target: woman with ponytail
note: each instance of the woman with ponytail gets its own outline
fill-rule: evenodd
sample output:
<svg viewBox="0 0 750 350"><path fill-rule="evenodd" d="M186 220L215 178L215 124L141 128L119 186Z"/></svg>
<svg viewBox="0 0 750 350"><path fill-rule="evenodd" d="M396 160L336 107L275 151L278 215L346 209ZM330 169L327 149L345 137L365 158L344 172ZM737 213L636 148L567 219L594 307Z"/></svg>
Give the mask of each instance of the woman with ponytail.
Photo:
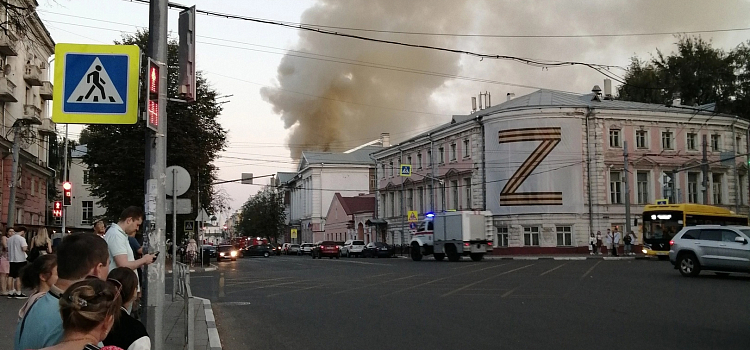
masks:
<svg viewBox="0 0 750 350"><path fill-rule="evenodd" d="M57 269L57 255L49 254L37 258L34 262L25 266L21 271L21 282L24 288L32 289L33 293L19 311L19 321L21 320L32 305L49 291L51 286L55 284L58 280Z"/></svg>

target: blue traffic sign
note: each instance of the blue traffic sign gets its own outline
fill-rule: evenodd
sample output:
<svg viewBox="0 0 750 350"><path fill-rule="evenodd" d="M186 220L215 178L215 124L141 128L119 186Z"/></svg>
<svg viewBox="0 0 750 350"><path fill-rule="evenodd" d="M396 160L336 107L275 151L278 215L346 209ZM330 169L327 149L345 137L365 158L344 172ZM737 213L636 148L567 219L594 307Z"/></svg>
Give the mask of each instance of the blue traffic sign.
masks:
<svg viewBox="0 0 750 350"><path fill-rule="evenodd" d="M60 123L74 123L129 124L136 123L138 119L138 86L140 70L140 49L133 45L97 45L57 44L56 49L55 86L60 88L54 90L53 121Z"/></svg>
<svg viewBox="0 0 750 350"><path fill-rule="evenodd" d="M400 167L400 176L404 176L408 177L411 176L411 165L405 164L401 164Z"/></svg>

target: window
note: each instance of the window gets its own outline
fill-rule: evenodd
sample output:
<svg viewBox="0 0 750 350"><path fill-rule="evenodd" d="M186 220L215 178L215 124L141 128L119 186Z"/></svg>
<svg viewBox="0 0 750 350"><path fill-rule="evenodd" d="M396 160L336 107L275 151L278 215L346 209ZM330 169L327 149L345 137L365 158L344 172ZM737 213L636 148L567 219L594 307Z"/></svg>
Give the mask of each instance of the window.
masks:
<svg viewBox="0 0 750 350"><path fill-rule="evenodd" d="M408 189L406 192L407 197L406 198L406 210L413 210L413 196L414 192L413 189Z"/></svg>
<svg viewBox="0 0 750 350"><path fill-rule="evenodd" d="M407 162L406 164L412 165L412 156L410 155L408 156L407 157Z"/></svg>
<svg viewBox="0 0 750 350"><path fill-rule="evenodd" d="M383 162L383 164L381 164L381 170L382 178L386 178L386 166Z"/></svg>
<svg viewBox="0 0 750 350"><path fill-rule="evenodd" d="M429 185L427 185L427 191L426 195L429 196L429 202L428 200L430 207L429 211L433 211L435 210L433 200L434 200L433 193L433 188L431 184Z"/></svg>
<svg viewBox="0 0 750 350"><path fill-rule="evenodd" d="M394 175L394 164L392 160L391 160L389 164L390 170L390 176L393 177Z"/></svg>
<svg viewBox="0 0 750 350"><path fill-rule="evenodd" d="M451 209L458 209L459 199L458 194L459 196L458 181L453 179L450 183L452 191L452 205Z"/></svg>
<svg viewBox="0 0 750 350"><path fill-rule="evenodd" d="M722 236L722 241L725 242L735 242L736 237L738 237L740 236L736 233L732 231L728 230L721 230Z"/></svg>
<svg viewBox="0 0 750 350"><path fill-rule="evenodd" d="M711 136L711 150L715 152L721 151L720 144L721 146L720 139L720 135L714 134L712 135Z"/></svg>
<svg viewBox="0 0 750 350"><path fill-rule="evenodd" d="M395 196L393 192L392 192L390 193L389 194L389 208L390 210L388 214L389 217L393 217L396 215L395 204Z"/></svg>
<svg viewBox="0 0 750 350"><path fill-rule="evenodd" d="M712 176L712 182L713 204L723 204L722 197L722 193L723 185L722 187L723 174L718 174L714 173Z"/></svg>
<svg viewBox="0 0 750 350"><path fill-rule="evenodd" d="M382 204L382 208L379 208L379 213L377 213L383 217L388 217L387 198L387 194L382 194L381 197L381 202L378 204ZM381 211L382 209L382 213Z"/></svg>
<svg viewBox="0 0 750 350"><path fill-rule="evenodd" d="M456 143L452 143L450 146L451 150L451 161L455 161L457 158L457 147Z"/></svg>
<svg viewBox="0 0 750 350"><path fill-rule="evenodd" d="M722 235L721 230L709 229L702 229L700 233L700 240L715 241L721 241L722 239Z"/></svg>
<svg viewBox="0 0 750 350"><path fill-rule="evenodd" d="M662 149L669 150L673 149L672 139L674 134L670 131L664 131L666 132L662 132Z"/></svg>
<svg viewBox="0 0 750 350"><path fill-rule="evenodd" d="M649 172L638 171L637 174L637 204L647 204L649 200L648 190L649 188L648 177L649 179Z"/></svg>
<svg viewBox="0 0 750 350"><path fill-rule="evenodd" d="M471 152L470 143L469 139L465 139L464 141L463 139L463 157L466 158L470 157L471 156Z"/></svg>
<svg viewBox="0 0 750 350"><path fill-rule="evenodd" d="M636 147L639 148L643 149L648 148L648 140L647 131L643 130L637 130L636 133Z"/></svg>
<svg viewBox="0 0 750 350"><path fill-rule="evenodd" d="M422 154L421 152L417 154L417 168L420 169L422 168L422 163L423 165L422 158Z"/></svg>
<svg viewBox="0 0 750 350"><path fill-rule="evenodd" d="M433 165L432 150L428 150L428 161L430 162L429 164L431 168Z"/></svg>
<svg viewBox="0 0 750 350"><path fill-rule="evenodd" d="M622 204L622 185L621 172L617 171L611 171L610 174L610 204Z"/></svg>
<svg viewBox="0 0 750 350"><path fill-rule="evenodd" d="M620 142L620 130L614 129L613 129L609 131L610 143L610 147L621 147Z"/></svg>
<svg viewBox="0 0 750 350"><path fill-rule="evenodd" d="M688 187L688 203L698 203L698 178L699 174L695 172L688 172L688 179L687 183Z"/></svg>
<svg viewBox="0 0 750 350"><path fill-rule="evenodd" d="M508 239L509 231L507 226L505 227L498 227L497 230L497 239L496 246L501 247L508 247L508 243L509 237Z"/></svg>
<svg viewBox="0 0 750 350"><path fill-rule="evenodd" d="M377 188L377 184L376 177L374 173L374 169L370 169L369 180L369 191L370 193L374 193L375 192Z"/></svg>
<svg viewBox="0 0 750 350"><path fill-rule="evenodd" d="M472 189L471 178L464 178L464 184L463 182L464 192L464 209L469 209L472 207L471 204L471 191Z"/></svg>
<svg viewBox="0 0 750 350"><path fill-rule="evenodd" d="M420 212L425 212L424 201L424 188L422 187L418 187L417 190L417 199L418 203L417 210Z"/></svg>
<svg viewBox="0 0 750 350"><path fill-rule="evenodd" d="M557 238L557 246L572 246L572 226L556 226Z"/></svg>
<svg viewBox="0 0 750 350"><path fill-rule="evenodd" d="M747 198L748 189L747 184L747 176L745 175L739 175L739 190L740 188L739 194L740 192L739 202L744 205L748 205Z"/></svg>
<svg viewBox="0 0 750 350"><path fill-rule="evenodd" d="M687 133L687 135L686 146L688 150L697 150L697 134L695 133Z"/></svg>
<svg viewBox="0 0 750 350"><path fill-rule="evenodd" d="M89 225L92 224L93 220L93 201L82 201L82 219L81 223L85 225Z"/></svg>
<svg viewBox="0 0 750 350"><path fill-rule="evenodd" d="M527 246L539 246L539 227L524 227L524 245Z"/></svg>
<svg viewBox="0 0 750 350"><path fill-rule="evenodd" d="M438 156L439 164L444 164L445 162L445 151L443 147L439 147L438 152Z"/></svg>
<svg viewBox="0 0 750 350"><path fill-rule="evenodd" d="M90 184L89 171L90 170L83 170L83 184L86 185Z"/></svg>
<svg viewBox="0 0 750 350"><path fill-rule="evenodd" d="M30 191L30 195L33 196L34 196L36 187L36 179L32 179L31 182Z"/></svg>

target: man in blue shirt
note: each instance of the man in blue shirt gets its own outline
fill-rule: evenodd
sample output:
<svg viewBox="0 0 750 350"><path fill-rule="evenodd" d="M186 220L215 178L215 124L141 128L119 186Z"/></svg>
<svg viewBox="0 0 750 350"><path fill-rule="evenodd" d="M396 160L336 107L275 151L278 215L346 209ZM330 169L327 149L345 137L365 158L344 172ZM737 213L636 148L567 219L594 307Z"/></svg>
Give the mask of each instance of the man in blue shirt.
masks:
<svg viewBox="0 0 750 350"><path fill-rule="evenodd" d="M18 322L14 340L14 350L38 349L55 345L62 339L63 333L62 321L59 309L59 299L63 292L71 285L88 277L93 277L106 280L109 268L109 255L107 245L105 241L93 233L84 233L64 237L57 250L57 261L58 281L53 285L48 293L32 304L24 317Z"/></svg>

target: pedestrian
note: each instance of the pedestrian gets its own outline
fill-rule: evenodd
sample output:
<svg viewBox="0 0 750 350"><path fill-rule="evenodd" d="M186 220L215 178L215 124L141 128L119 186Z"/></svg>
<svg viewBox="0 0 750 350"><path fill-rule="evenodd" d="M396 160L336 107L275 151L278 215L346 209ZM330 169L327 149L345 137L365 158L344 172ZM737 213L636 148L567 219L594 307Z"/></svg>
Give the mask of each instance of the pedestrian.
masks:
<svg viewBox="0 0 750 350"><path fill-rule="evenodd" d="M610 249L610 253L609 254L613 256L618 256L618 247L620 243L621 239L621 235L616 226L614 232L609 229L607 231L608 245L608 249Z"/></svg>
<svg viewBox="0 0 750 350"><path fill-rule="evenodd" d="M637 238L632 230L631 230L629 234L625 237L628 238L629 238L630 251L629 255L636 255L634 248L637 244Z"/></svg>
<svg viewBox="0 0 750 350"><path fill-rule="evenodd" d="M7 240L6 231L2 230L0 233L0 296L7 296L12 288L9 285L9 278L10 266L8 258L8 245Z"/></svg>
<svg viewBox="0 0 750 350"><path fill-rule="evenodd" d="M130 206L121 213L118 223L111 225L104 236L108 246L110 261L109 272L118 267L126 267L137 272L140 267L152 264L155 260L155 255L145 254L137 260L135 254L130 244L130 239L135 236L143 220L143 212L140 207ZM139 284L138 289L138 294L140 295L141 289Z"/></svg>
<svg viewBox="0 0 750 350"><path fill-rule="evenodd" d="M57 345L43 348L47 350L93 350L122 349L118 347L110 346L101 348L97 345L105 339L118 318L121 305L119 285L114 282L107 282L97 279L86 279L70 286L61 296L59 302L59 313L62 318L63 337Z"/></svg>
<svg viewBox="0 0 750 350"><path fill-rule="evenodd" d="M102 343L105 345L111 345L130 350L149 350L151 347L151 342L148 334L143 324L131 316L131 310L137 295L138 278L132 270L122 267L118 267L110 272L108 276L108 281L118 281L122 286L120 295L122 302L119 317L114 326Z"/></svg>
<svg viewBox="0 0 750 350"><path fill-rule="evenodd" d="M14 350L38 349L58 344L63 339L63 320L61 316L61 299L64 293L72 285L89 277L105 280L108 272L109 260L106 242L96 235L91 233L84 233L75 235L67 235L60 244L57 251L57 265L58 281L51 286L49 291L30 307L23 318L18 322L14 339Z"/></svg>
<svg viewBox="0 0 750 350"><path fill-rule="evenodd" d="M106 225L103 219L98 219L94 224L94 233L103 238L106 232Z"/></svg>
<svg viewBox="0 0 750 350"><path fill-rule="evenodd" d="M197 245L195 239L190 238L189 243L188 242L186 249L186 254L188 262L192 267L195 263L195 260L197 256Z"/></svg>
<svg viewBox="0 0 750 350"><path fill-rule="evenodd" d="M631 232L627 234L623 237L624 249L624 255L631 255L632 247L631 245L632 241L632 230Z"/></svg>
<svg viewBox="0 0 750 350"><path fill-rule="evenodd" d="M596 254L599 255L602 253L602 248L601 250L602 244L602 236L601 231L597 231L596 238Z"/></svg>
<svg viewBox="0 0 750 350"><path fill-rule="evenodd" d="M48 254L39 257L24 267L21 272L21 280L22 286L33 291L29 298L19 311L19 321L22 319L28 310L35 302L49 291L51 286L55 284L58 278L57 271L57 257L53 254Z"/></svg>
<svg viewBox="0 0 750 350"><path fill-rule="evenodd" d="M38 231L36 235L32 238L30 242L30 246L28 256L28 261L32 262L40 256L52 253L52 241L49 236L46 228L42 227Z"/></svg>
<svg viewBox="0 0 750 350"><path fill-rule="evenodd" d="M26 231L26 227L19 227L15 229L11 228L8 229L8 257L10 265L9 276L11 281L10 284L12 289L8 295L8 299L14 298L17 299L25 299L29 297L22 292L20 274L21 269L27 264L27 257L28 245L24 236Z"/></svg>
<svg viewBox="0 0 750 350"><path fill-rule="evenodd" d="M589 245L589 251L590 255L594 255L594 253L596 241L594 233L593 232L590 234Z"/></svg>

